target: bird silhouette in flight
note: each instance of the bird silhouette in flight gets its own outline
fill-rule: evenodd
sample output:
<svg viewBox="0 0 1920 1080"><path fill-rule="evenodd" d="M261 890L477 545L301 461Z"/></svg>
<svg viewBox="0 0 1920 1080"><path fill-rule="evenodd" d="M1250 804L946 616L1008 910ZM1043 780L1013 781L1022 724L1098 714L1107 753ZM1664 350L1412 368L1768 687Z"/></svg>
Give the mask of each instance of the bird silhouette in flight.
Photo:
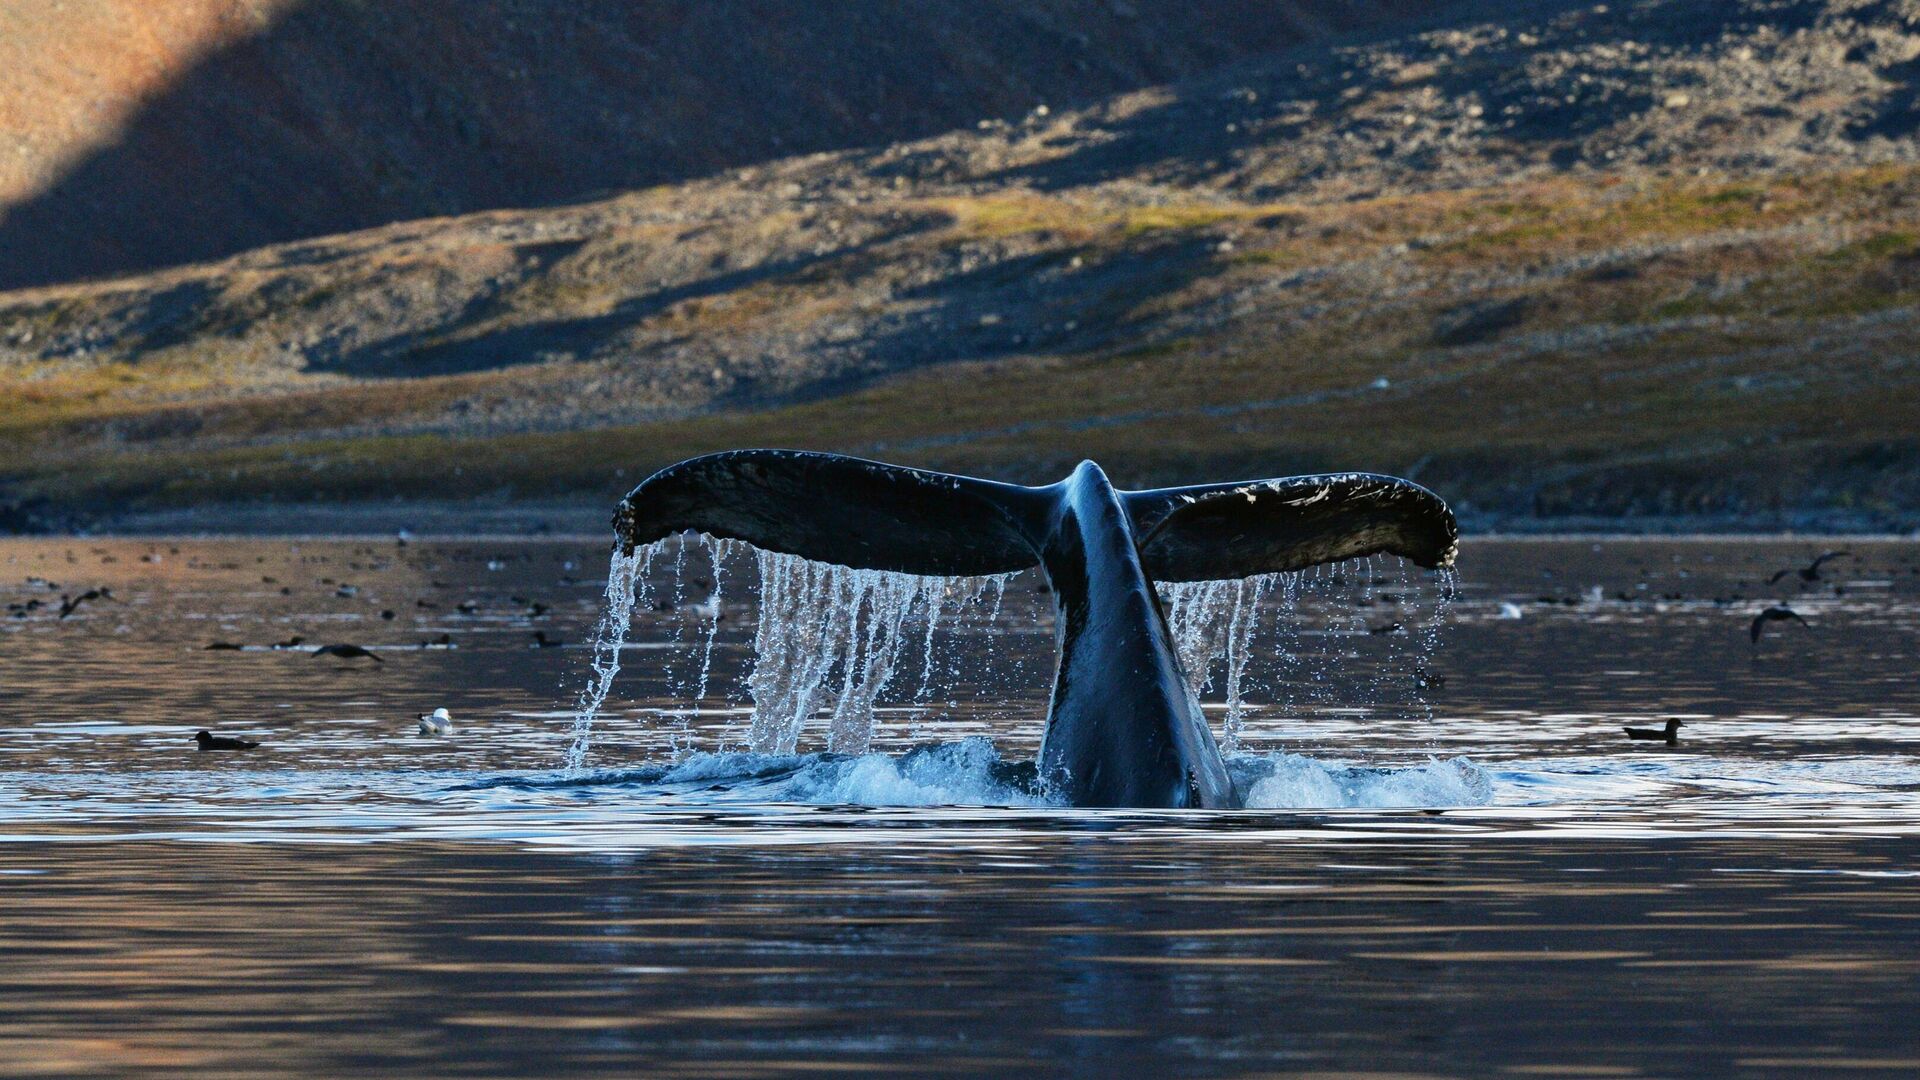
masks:
<svg viewBox="0 0 1920 1080"><path fill-rule="evenodd" d="M1820 569L1824 563L1835 559L1852 557L1850 551L1827 551L1819 555L1807 566L1799 568L1787 568L1777 571L1768 581L1769 585L1776 584L1791 574L1797 574L1803 583L1811 584L1822 579Z"/></svg>
<svg viewBox="0 0 1920 1080"><path fill-rule="evenodd" d="M1792 620L1797 621L1804 626L1811 627L1803 617L1785 605L1775 605L1765 609L1755 616L1750 625L1750 641L1757 645L1762 635L1763 629L1769 622Z"/></svg>
<svg viewBox="0 0 1920 1080"><path fill-rule="evenodd" d="M66 619L74 613L82 603L98 599L114 599L109 589L103 588L91 589L77 596L71 597L63 595L59 615L59 619Z"/></svg>

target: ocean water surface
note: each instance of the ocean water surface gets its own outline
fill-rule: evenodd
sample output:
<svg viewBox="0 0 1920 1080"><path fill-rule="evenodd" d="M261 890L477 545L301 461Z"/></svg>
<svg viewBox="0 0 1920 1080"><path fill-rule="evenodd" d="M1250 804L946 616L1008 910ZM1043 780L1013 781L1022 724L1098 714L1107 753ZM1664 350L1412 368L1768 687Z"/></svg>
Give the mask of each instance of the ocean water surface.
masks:
<svg viewBox="0 0 1920 1080"><path fill-rule="evenodd" d="M1069 810L1033 772L1053 662L1050 599L1034 574L938 585L818 574L733 546L673 543L637 568L633 622L619 646L602 634L610 556L599 540L17 540L0 542L0 897L0 1067L20 1075L582 1074L786 1075L804 1072L1670 1076L1920 1074L1920 545L1893 540L1469 540L1451 581L1380 558L1242 586L1168 590L1165 604L1250 808L1230 813ZM261 741L257 751L199 753L190 738L198 728ZM441 706L456 718L451 736L420 736L414 717ZM1753 616L1783 602L1806 621L1774 620L1750 640ZM1840 547L1814 580L1772 576ZM1677 744L1625 738L1680 717ZM372 657L313 655L315 645L364 645ZM578 712L606 689L591 725Z"/></svg>

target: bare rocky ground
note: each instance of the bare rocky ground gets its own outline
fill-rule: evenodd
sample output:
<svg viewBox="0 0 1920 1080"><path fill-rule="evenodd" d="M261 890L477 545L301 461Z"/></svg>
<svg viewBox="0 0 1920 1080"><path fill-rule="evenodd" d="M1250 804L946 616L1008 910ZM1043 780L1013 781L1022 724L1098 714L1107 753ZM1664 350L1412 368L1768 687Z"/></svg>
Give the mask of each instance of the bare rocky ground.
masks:
<svg viewBox="0 0 1920 1080"><path fill-rule="evenodd" d="M1038 109L927 139L792 158L564 207L413 221L130 278L0 293L1 477L15 526L73 525L209 503L455 497L607 499L652 467L693 452L749 443L822 447L1025 479L1047 479L1089 454L1132 483L1340 466L1412 473L1490 523L1661 522L1907 529L1920 525L1920 143L1920 2L1646 0L1615 4L1465 5L1434 27L1301 46L1195 79L1071 109Z"/></svg>

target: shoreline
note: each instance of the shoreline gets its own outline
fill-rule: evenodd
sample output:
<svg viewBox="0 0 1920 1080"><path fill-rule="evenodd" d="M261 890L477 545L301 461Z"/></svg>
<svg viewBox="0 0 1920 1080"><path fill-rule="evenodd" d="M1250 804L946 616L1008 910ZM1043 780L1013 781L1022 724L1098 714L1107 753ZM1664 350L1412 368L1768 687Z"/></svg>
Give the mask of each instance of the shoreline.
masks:
<svg viewBox="0 0 1920 1080"><path fill-rule="evenodd" d="M611 501L501 499L290 504L280 503L225 503L187 509L137 511L107 515L82 523L0 532L0 536L99 538L127 537L228 538L364 537L390 538L402 531L416 537L597 539L610 536ZM1838 536L1889 541L1920 540L1920 513L1904 519L1831 510L1807 510L1788 513L1627 517L1568 516L1552 517L1468 512L1460 514L1461 534L1481 539L1723 539L1749 537Z"/></svg>

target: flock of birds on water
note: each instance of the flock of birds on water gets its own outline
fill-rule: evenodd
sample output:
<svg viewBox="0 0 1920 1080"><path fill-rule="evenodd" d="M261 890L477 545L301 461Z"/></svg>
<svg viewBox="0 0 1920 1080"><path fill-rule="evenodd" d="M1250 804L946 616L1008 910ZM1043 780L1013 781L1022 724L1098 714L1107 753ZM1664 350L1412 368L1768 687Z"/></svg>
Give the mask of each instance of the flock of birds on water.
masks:
<svg viewBox="0 0 1920 1080"><path fill-rule="evenodd" d="M383 658L371 648L349 641L310 645L305 637L295 634L269 646L250 646L228 641L212 641L203 651L234 652L262 649L274 651L306 651L310 656L385 664ZM1823 551L1805 565L1780 568L1766 580L1769 587L1791 580L1804 592L1828 580L1821 571L1831 562L1854 557L1849 550ZM677 612L713 623L725 618L708 579L696 577L689 583L709 596L696 602L659 601L654 611ZM1749 643L1757 648L1769 625L1797 623L1810 631L1814 626L1785 601L1773 602L1752 616L1748 629ZM84 606L102 601L119 602L108 587L95 587L76 594L61 594L56 617L64 621ZM1628 740L1678 745L1683 719L1669 716L1661 728L1624 727ZM260 741L199 731L193 736L199 752L256 750ZM429 737L450 736L457 730L451 713L444 707L416 715L418 735ZM21 620L54 605L38 598L7 604L9 616ZM553 610L551 604L514 595L512 602L521 606L526 619L539 619ZM1446 677L1422 668L1413 675L1418 689L1443 689ZM537 649L561 648L565 642L535 628L527 647ZM347 600L358 595L358 587L322 577L321 584L334 587L334 596ZM458 647L447 632L419 643L419 649L450 649ZM1525 616L1522 606L1505 600L1499 604L1499 618L1516 619ZM1367 628L1374 635L1407 632L1402 622ZM467 599L454 606L463 615L479 613L480 604ZM1539 603L1573 604L1580 601L1541 595ZM29 584L57 590L56 584L41 578L28 578ZM437 608L436 602L420 597L415 604L422 609ZM378 617L391 623L396 617L395 611L382 609ZM404 532L396 538L397 547L406 548L409 538ZM500 569L501 560L488 558L489 569ZM1585 599L1598 600L1601 592L1596 586ZM262 576L262 584L279 584L276 578ZM568 575L561 584L580 584ZM281 587L282 595L292 595L291 587ZM142 561L159 561L150 553ZM435 587L445 587L445 582L433 581ZM1624 591L1621 600L1632 598Z"/></svg>

